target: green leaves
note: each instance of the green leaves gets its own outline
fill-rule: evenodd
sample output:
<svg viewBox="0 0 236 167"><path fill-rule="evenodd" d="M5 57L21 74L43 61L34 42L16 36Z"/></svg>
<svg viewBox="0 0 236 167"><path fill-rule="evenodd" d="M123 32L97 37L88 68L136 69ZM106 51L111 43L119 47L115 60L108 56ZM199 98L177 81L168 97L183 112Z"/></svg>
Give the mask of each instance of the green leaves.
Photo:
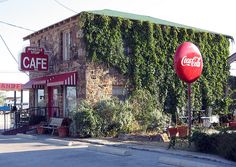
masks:
<svg viewBox="0 0 236 167"><path fill-rule="evenodd" d="M227 63L227 58L229 54L229 42L227 38L221 35L203 32L198 32L191 29L177 28L164 25L157 25L146 21L130 20L118 17L111 17L86 13L82 13L81 19L83 22L83 29L85 36L85 41L89 58L93 61L105 63L109 66L117 69L120 73L129 77L130 83L136 89L144 88L156 94L160 98L160 103L165 104L163 108L170 112L175 113L177 108L186 109L187 93L186 89L187 85L182 83L175 73L173 66L173 60L174 54L178 46L185 41L189 41L198 46L203 58L203 73L199 80L192 85L193 110L199 110L203 107L210 107L224 97L224 88L229 76L229 66Z"/></svg>

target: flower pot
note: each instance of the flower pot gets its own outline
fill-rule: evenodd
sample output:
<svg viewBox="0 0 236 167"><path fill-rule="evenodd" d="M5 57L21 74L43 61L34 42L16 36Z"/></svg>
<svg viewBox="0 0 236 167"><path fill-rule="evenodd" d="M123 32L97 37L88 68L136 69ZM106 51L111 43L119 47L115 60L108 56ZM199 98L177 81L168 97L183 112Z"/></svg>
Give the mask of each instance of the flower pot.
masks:
<svg viewBox="0 0 236 167"><path fill-rule="evenodd" d="M45 130L44 128L39 126L38 128L37 126L37 133L40 134L44 134Z"/></svg>
<svg viewBox="0 0 236 167"><path fill-rule="evenodd" d="M177 128L173 127L172 128L168 128L168 132L170 139L172 137L176 137L178 130L177 132Z"/></svg>
<svg viewBox="0 0 236 167"><path fill-rule="evenodd" d="M62 126L58 128L58 133L59 137L67 137L69 133L69 128L68 127L64 127Z"/></svg>
<svg viewBox="0 0 236 167"><path fill-rule="evenodd" d="M187 137L189 133L188 132L188 126L181 126L176 129L178 129L178 133L180 134L178 134L180 138Z"/></svg>

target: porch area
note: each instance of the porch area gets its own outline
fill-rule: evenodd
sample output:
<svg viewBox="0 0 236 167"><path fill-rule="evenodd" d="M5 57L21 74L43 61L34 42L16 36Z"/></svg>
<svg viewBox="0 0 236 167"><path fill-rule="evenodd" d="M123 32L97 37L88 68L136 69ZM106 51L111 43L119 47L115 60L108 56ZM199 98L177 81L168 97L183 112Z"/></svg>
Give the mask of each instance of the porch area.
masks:
<svg viewBox="0 0 236 167"><path fill-rule="evenodd" d="M18 133L37 133L37 127L41 126L43 124L45 125L50 122L51 118L59 118L63 120L64 122L65 117L62 117L62 113L63 111L58 107L33 107L25 109L20 109L15 111L11 111L0 115L4 119L1 119L1 124L3 124L3 126L0 132L4 135L15 135ZM52 113L53 117L49 117L49 113Z"/></svg>

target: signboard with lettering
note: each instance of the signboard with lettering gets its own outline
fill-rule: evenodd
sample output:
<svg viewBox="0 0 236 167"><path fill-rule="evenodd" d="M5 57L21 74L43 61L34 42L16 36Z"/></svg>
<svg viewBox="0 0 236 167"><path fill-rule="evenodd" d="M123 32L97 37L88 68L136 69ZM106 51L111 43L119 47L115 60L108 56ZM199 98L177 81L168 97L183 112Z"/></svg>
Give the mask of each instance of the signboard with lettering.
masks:
<svg viewBox="0 0 236 167"><path fill-rule="evenodd" d="M25 52L21 53L20 60L20 70L23 71L48 71L48 55L44 54L44 50L43 48L33 47L26 47Z"/></svg>
<svg viewBox="0 0 236 167"><path fill-rule="evenodd" d="M9 91L20 91L22 88L22 84L16 83L0 83L0 90Z"/></svg>
<svg viewBox="0 0 236 167"><path fill-rule="evenodd" d="M175 70L180 79L188 83L191 83L197 80L201 75L203 67L203 62L201 54L199 50L193 43L189 42L184 42L177 48L174 59L174 64Z"/></svg>

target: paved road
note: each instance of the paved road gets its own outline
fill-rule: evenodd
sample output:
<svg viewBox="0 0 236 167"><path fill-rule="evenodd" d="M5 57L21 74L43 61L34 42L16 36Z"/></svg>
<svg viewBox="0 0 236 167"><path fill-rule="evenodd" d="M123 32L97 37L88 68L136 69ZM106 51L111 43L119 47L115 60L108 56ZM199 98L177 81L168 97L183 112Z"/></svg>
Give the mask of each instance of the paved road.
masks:
<svg viewBox="0 0 236 167"><path fill-rule="evenodd" d="M173 161L173 159L192 160L192 162L199 161L206 164L205 166L209 165L220 166L226 166L228 165L223 165L217 162L208 162L208 160L191 158L191 157L184 158L180 156L167 154L158 152L146 151L132 149L128 150L131 155L125 156L119 155L115 155L111 154L113 149L117 149L119 148L109 147L110 149L109 153L105 153L101 150L97 150L91 149L96 145L78 141L74 142L73 146L63 146L55 142L56 143L51 142L49 143L45 137L41 138L33 139L25 138L21 136L4 136L0 135L0 166L3 167L56 167L107 167L169 167L173 167L177 165L168 165L164 163L159 162L160 157L163 160ZM124 150L124 148L120 148L120 150Z"/></svg>

